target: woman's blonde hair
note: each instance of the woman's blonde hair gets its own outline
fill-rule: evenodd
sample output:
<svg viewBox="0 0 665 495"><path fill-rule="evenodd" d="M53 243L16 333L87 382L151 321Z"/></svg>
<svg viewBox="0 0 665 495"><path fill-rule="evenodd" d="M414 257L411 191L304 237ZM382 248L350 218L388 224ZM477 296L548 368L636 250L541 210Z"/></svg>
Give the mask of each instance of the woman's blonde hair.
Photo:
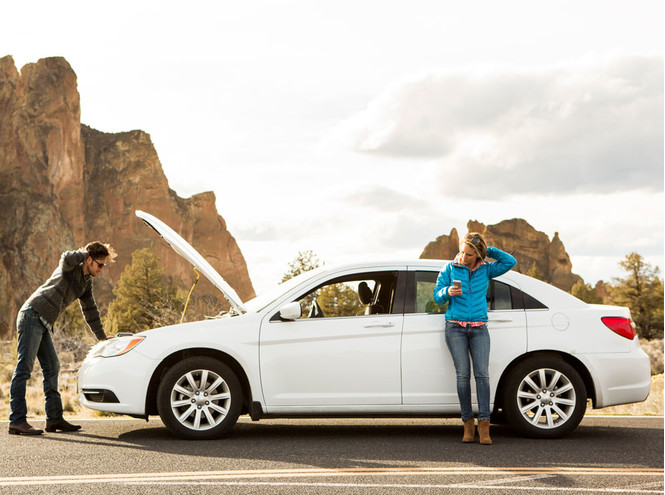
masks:
<svg viewBox="0 0 665 495"><path fill-rule="evenodd" d="M487 245L485 240L481 233L473 232L468 232L464 237L461 243L461 245L465 244L471 246L477 254L481 259L485 259L487 255Z"/></svg>

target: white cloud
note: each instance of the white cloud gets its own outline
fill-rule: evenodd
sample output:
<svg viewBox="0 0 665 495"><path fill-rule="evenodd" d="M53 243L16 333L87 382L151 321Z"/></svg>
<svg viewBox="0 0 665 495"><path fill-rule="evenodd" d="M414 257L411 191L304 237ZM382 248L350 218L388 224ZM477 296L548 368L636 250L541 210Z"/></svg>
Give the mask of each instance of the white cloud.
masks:
<svg viewBox="0 0 665 495"><path fill-rule="evenodd" d="M327 137L329 144L346 146L356 152L411 160L413 167L420 162L436 162L439 167L442 192L502 195L563 192L608 192L641 188L660 191L663 185L663 61L661 57L615 56L601 59L588 58L555 66L528 69L498 68L432 72L395 83L369 104L367 109L344 122Z"/></svg>
<svg viewBox="0 0 665 495"><path fill-rule="evenodd" d="M379 184L368 184L367 187L350 192L342 200L351 206L358 206L380 211L389 212L402 211L406 208L413 209L419 209L426 208L428 203L424 200Z"/></svg>
<svg viewBox="0 0 665 495"><path fill-rule="evenodd" d="M110 5L74 0L67 9L46 0L7 3L0 45L20 66L46 56L64 56L77 74L83 122L107 133L139 128L151 134L171 187L184 196L213 188L219 211L241 247L257 292L277 282L299 250L312 249L329 264L369 257L417 258L427 243L454 227L462 231L470 217L489 224L520 216L551 237L558 230L578 272L588 281L614 276L617 262L633 248L662 267L663 223L662 190L662 105L663 3L650 0L587 2L563 0L547 5L531 0L464 2L413 0L311 2L306 0L233 2L204 1L194 5L149 1L136 4L121 0ZM341 120L335 147L315 148L327 131ZM645 57L580 58L585 53L637 53ZM356 151L343 151L339 143Z"/></svg>

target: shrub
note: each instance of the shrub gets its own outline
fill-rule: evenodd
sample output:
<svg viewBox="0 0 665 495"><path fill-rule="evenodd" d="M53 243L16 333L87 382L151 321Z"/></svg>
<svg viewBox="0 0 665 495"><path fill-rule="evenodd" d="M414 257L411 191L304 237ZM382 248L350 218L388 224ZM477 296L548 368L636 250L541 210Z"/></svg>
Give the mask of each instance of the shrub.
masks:
<svg viewBox="0 0 665 495"><path fill-rule="evenodd" d="M664 342L663 339L657 339L651 340L641 339L640 342L642 349L649 355L651 364L651 374L655 375L663 373L664 369L663 346Z"/></svg>

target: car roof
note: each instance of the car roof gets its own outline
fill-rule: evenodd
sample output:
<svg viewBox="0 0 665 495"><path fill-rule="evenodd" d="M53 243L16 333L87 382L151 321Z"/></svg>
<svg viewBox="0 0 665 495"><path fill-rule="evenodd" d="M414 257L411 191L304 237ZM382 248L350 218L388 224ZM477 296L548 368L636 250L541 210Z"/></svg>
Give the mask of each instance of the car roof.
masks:
<svg viewBox="0 0 665 495"><path fill-rule="evenodd" d="M340 269L360 269L367 268L371 269L376 268L395 268L395 269L407 267L422 267L442 269L450 261L446 260L418 259L412 259L390 260L386 259L384 260L362 260L351 262L334 264L329 266L325 266L326 271L332 271Z"/></svg>
<svg viewBox="0 0 665 495"><path fill-rule="evenodd" d="M583 301L549 283L534 278L510 269L506 274L496 278L505 280L510 282L548 306L575 308L582 308L588 306ZM420 269L435 270L440 270L448 264L450 260L424 259L403 260L371 260L325 266L322 273L330 274L334 272L395 269L403 269L416 270Z"/></svg>

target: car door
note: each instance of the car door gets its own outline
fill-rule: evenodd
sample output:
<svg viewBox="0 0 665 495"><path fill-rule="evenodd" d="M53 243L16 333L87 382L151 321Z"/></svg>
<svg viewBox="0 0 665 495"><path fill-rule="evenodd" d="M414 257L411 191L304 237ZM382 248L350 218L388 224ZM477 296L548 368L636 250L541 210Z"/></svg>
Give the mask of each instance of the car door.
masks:
<svg viewBox="0 0 665 495"><path fill-rule="evenodd" d="M300 294L291 300L300 302L304 312L301 318L290 321L280 319L277 310L265 317L261 326L260 347L261 377L265 402L269 412L284 408L357 406L399 404L401 400L400 359L400 345L403 317L402 313L393 314L397 276L397 270L338 276ZM367 284L372 300L361 304L358 292L362 284Z"/></svg>
<svg viewBox="0 0 665 495"><path fill-rule="evenodd" d="M434 271L409 271L407 275L406 304L405 309L402 351L403 393L403 404L411 405L458 404L454 367L444 340L445 316L446 306L440 306L434 303L432 295L438 273Z"/></svg>
<svg viewBox="0 0 665 495"><path fill-rule="evenodd" d="M434 303L432 295L438 273L437 271L409 271L407 279L407 292L402 349L403 397L404 404L417 405L426 405L457 406L458 402L454 364L445 342L445 306L439 306ZM490 380L493 394L503 369L516 356L524 352L526 348L526 322L523 308L513 307L510 287L503 283L492 280L488 294L488 327L491 338L490 365ZM475 405L475 384L472 379L472 400ZM497 283L501 284L499 289L495 290Z"/></svg>
<svg viewBox="0 0 665 495"><path fill-rule="evenodd" d="M491 393L491 400L494 401L494 394L501 376L508 365L527 350L527 322L524 301L528 296L520 288L518 283L510 277L511 272L491 281L488 292L488 328L491 340L490 361L489 365Z"/></svg>

